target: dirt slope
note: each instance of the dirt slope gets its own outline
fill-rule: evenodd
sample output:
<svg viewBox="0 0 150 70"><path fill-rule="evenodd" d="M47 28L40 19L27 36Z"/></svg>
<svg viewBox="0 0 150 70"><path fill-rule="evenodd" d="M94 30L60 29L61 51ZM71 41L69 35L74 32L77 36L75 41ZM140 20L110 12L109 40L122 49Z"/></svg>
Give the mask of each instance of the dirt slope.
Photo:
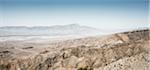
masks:
<svg viewBox="0 0 150 70"><path fill-rule="evenodd" d="M68 40L65 41L52 43L47 47L42 48L38 49L31 46L26 47L26 46L22 46L25 45L23 44L18 45L21 46L25 47L25 48L20 48L16 47L17 43L15 45L11 42L1 43L0 50L0 70L150 70L150 42L149 33L150 33L149 29L144 29L146 30L138 30L126 32L100 37L91 37L78 39Z"/></svg>

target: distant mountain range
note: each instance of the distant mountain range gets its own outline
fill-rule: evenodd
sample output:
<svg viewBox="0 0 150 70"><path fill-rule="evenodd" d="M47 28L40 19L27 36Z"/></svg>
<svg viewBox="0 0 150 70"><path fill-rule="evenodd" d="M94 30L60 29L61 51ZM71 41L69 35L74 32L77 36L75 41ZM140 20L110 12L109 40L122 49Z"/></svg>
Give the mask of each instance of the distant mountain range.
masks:
<svg viewBox="0 0 150 70"><path fill-rule="evenodd" d="M63 25L47 26L38 26L34 27L18 26L10 26L0 27L0 36L54 36L69 35L87 35L96 34L100 34L100 30L98 29L86 26L81 26L77 24L70 24L68 25Z"/></svg>

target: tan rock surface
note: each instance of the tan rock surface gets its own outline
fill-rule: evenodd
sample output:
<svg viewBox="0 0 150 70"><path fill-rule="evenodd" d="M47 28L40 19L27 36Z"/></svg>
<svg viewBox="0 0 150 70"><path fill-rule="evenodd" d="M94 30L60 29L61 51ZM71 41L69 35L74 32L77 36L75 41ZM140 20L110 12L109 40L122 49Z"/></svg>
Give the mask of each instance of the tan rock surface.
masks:
<svg viewBox="0 0 150 70"><path fill-rule="evenodd" d="M149 33L150 33L149 29L144 29L146 30L139 30L121 33L99 37L92 37L76 39L69 40L50 43L39 44L23 42L15 42L11 41L7 42L8 41L2 42L0 44L0 70L150 70L150 42Z"/></svg>

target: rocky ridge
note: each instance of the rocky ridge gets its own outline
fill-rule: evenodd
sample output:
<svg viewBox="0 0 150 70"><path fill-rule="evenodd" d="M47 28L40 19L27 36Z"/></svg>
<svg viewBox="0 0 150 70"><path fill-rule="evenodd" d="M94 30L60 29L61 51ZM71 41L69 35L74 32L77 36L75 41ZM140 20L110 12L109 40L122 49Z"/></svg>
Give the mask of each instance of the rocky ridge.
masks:
<svg viewBox="0 0 150 70"><path fill-rule="evenodd" d="M120 33L105 36L101 37L91 37L78 39L68 40L60 42L52 43L50 47L47 47L40 51L30 51L30 49L34 49L34 47L30 47L19 49L20 48L8 47L1 47L0 45L0 69L3 70L149 70L150 68L150 40L149 36L150 30L148 29L144 29L142 30L138 30Z"/></svg>

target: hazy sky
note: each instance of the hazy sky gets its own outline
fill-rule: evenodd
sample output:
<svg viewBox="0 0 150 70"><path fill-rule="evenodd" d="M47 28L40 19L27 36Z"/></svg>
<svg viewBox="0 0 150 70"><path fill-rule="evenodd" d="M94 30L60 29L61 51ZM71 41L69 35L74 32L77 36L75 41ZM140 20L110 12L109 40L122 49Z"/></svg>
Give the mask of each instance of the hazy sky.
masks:
<svg viewBox="0 0 150 70"><path fill-rule="evenodd" d="M131 28L144 27L148 26L148 0L0 0L0 26L42 26L61 25L70 24L77 23L77 24L90 26L103 29L108 28Z"/></svg>

